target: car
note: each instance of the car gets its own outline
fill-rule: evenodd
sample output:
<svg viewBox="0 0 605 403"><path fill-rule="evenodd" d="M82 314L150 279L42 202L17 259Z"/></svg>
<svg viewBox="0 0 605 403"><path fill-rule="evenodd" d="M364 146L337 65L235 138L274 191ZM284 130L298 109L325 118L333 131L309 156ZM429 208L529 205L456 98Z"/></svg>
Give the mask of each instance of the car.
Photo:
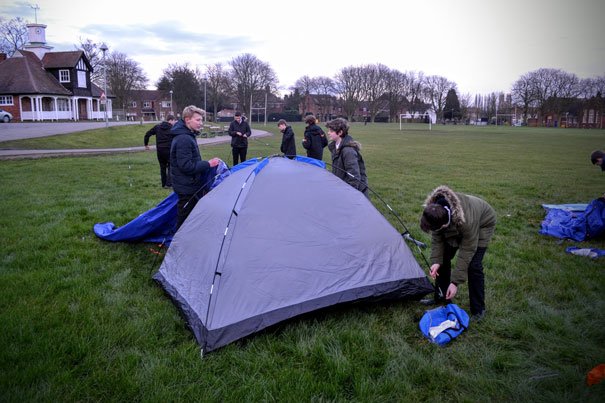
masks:
<svg viewBox="0 0 605 403"><path fill-rule="evenodd" d="M0 109L0 121L5 123L9 123L12 119L13 118L12 114L7 111Z"/></svg>

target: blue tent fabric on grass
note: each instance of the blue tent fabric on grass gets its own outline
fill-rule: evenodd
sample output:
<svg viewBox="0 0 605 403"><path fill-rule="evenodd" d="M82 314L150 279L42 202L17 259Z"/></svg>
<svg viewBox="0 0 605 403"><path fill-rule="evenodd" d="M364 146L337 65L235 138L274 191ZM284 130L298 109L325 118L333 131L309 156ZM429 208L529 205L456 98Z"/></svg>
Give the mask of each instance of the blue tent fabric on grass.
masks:
<svg viewBox="0 0 605 403"><path fill-rule="evenodd" d="M541 225L540 234L566 239L570 239L580 242L589 239L598 237L605 234L605 198L598 198L589 203L583 211L575 211L553 207L553 205L542 205L547 209L547 214Z"/></svg>

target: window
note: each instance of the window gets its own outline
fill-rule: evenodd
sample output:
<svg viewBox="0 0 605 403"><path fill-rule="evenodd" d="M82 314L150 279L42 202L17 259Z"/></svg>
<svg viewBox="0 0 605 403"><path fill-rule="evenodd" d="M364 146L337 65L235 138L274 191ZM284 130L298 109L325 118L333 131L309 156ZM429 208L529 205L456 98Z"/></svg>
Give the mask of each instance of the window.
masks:
<svg viewBox="0 0 605 403"><path fill-rule="evenodd" d="M143 104L143 108L151 108L151 102L149 101L144 101Z"/></svg>
<svg viewBox="0 0 605 403"><path fill-rule="evenodd" d="M169 101L162 101L161 106L163 108L171 108L171 102Z"/></svg>
<svg viewBox="0 0 605 403"><path fill-rule="evenodd" d="M87 88L86 76L86 72L84 71L77 71L78 83L79 84L77 84L79 88Z"/></svg>
<svg viewBox="0 0 605 403"><path fill-rule="evenodd" d="M69 111L69 101L66 99L60 98L58 99L57 100L57 107L58 111Z"/></svg>
<svg viewBox="0 0 605 403"><path fill-rule="evenodd" d="M13 105L13 97L12 95L9 95L5 96L0 96L0 105Z"/></svg>
<svg viewBox="0 0 605 403"><path fill-rule="evenodd" d="M70 82L70 71L68 70L59 70L59 81L62 83L66 83Z"/></svg>
<svg viewBox="0 0 605 403"><path fill-rule="evenodd" d="M130 107L135 108L137 107L137 103L136 101L132 101L130 104Z"/></svg>

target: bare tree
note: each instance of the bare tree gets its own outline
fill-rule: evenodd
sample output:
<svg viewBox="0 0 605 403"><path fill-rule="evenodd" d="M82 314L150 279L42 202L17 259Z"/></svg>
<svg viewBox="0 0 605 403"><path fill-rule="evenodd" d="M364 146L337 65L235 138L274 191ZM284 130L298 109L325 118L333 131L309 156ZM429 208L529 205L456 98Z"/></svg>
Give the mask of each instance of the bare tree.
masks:
<svg viewBox="0 0 605 403"><path fill-rule="evenodd" d="M363 78L363 98L368 104L371 122L374 122L376 116L384 102L381 98L387 92L389 81L389 77L390 69L386 66L382 64L376 64L374 65L368 65L361 67Z"/></svg>
<svg viewBox="0 0 605 403"><path fill-rule="evenodd" d="M532 90L535 96L538 108L542 117L547 113L547 109L552 109L552 111L558 113L562 104L556 98L569 98L574 97L580 94L581 90L577 76L566 72L560 69L546 68L541 68L532 72L528 73L532 84Z"/></svg>
<svg viewBox="0 0 605 403"><path fill-rule="evenodd" d="M394 69L389 71L387 78L387 89L385 93L385 97L389 106L389 118L391 122L396 121L400 112L408 102L406 95L409 77L404 73L403 73L398 70Z"/></svg>
<svg viewBox="0 0 605 403"><path fill-rule="evenodd" d="M215 64L206 66L205 78L208 86L207 90L209 93L210 103L212 104L215 122L217 117L218 107L223 103L227 96L230 89L228 72L224 68L223 63L217 63Z"/></svg>
<svg viewBox="0 0 605 403"><path fill-rule="evenodd" d="M443 120L443 111L445 104L447 94L450 89L455 89L456 84L448 80L444 76L428 76L425 82L424 93L426 101L430 103L438 116Z"/></svg>
<svg viewBox="0 0 605 403"><path fill-rule="evenodd" d="M331 116L335 99L334 95L336 91L335 88L334 80L328 77L321 76L314 79L317 94L318 98L318 102L321 116L320 118L325 121L331 118Z"/></svg>
<svg viewBox="0 0 605 403"><path fill-rule="evenodd" d="M10 20L6 20L0 16L0 52L5 53L10 57L14 54L15 51L22 48L28 42L28 32L26 22L21 17L17 17Z"/></svg>
<svg viewBox="0 0 605 403"><path fill-rule="evenodd" d="M103 72L102 68L103 64L102 55L102 51L98 48L100 48L100 44L95 43L90 39L82 40L80 37L80 41L79 45L73 45L78 50L82 50L84 54L88 60L92 68L91 77L91 81L95 83L96 85L101 86L103 85Z"/></svg>
<svg viewBox="0 0 605 403"><path fill-rule="evenodd" d="M461 118L463 121L467 121L470 117L470 111L472 107L472 95L469 93L464 93L466 94L461 94L459 98L460 108Z"/></svg>
<svg viewBox="0 0 605 403"><path fill-rule="evenodd" d="M405 73L406 79L403 93L408 101L410 112L418 112L422 113L426 112L425 103L422 101L426 79L423 72L409 71Z"/></svg>
<svg viewBox="0 0 605 403"><path fill-rule="evenodd" d="M138 63L128 58L125 54L118 52L112 52L106 55L108 85L110 88L109 93L116 97L115 103L125 109L126 105L131 98L131 91L136 90L145 89L148 81L148 79Z"/></svg>
<svg viewBox="0 0 605 403"><path fill-rule="evenodd" d="M513 103L519 106L522 110L522 120L526 123L529 116L530 107L536 100L537 96L534 92L534 86L532 82L531 74L527 73L520 77L513 85L511 92Z"/></svg>
<svg viewBox="0 0 605 403"><path fill-rule="evenodd" d="M342 69L336 74L335 79L336 90L338 94L342 99L344 111L350 121L354 116L358 106L361 101L363 94L364 84L362 68L360 67L349 66Z"/></svg>
<svg viewBox="0 0 605 403"><path fill-rule="evenodd" d="M303 98L303 110L302 112L303 116L310 111L310 107L309 103L311 102L310 95L317 91L317 83L316 79L310 77L306 75L299 78L291 89L297 89Z"/></svg>
<svg viewBox="0 0 605 403"><path fill-rule="evenodd" d="M235 90L234 94L245 111L250 110L251 104L254 102L253 95L265 94L266 87L271 91L277 88L278 81L275 73L268 63L262 61L252 54L243 54L232 59L229 63L232 69L231 74L232 83Z"/></svg>

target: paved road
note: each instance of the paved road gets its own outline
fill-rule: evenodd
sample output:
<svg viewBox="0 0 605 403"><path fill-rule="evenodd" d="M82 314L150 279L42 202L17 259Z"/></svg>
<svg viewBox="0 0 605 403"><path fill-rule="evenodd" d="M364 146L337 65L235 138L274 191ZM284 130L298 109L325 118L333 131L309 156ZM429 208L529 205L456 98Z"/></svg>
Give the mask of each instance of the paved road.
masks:
<svg viewBox="0 0 605 403"><path fill-rule="evenodd" d="M1 142L4 141L43 137L81 131L102 128L106 127L104 122L55 122L51 123L42 122L38 123L4 123L0 124L0 149L2 146ZM108 122L108 126L116 126L140 124L140 122ZM147 123L154 123L152 122L144 122Z"/></svg>
<svg viewBox="0 0 605 403"><path fill-rule="evenodd" d="M52 150L12 149L2 149L2 140L8 140L43 137L97 128L105 127L105 122L88 122L84 123L18 123L0 124L0 159L27 158L35 158L49 156L72 155L92 155L131 152L137 152L145 150L144 146L140 146L124 148L98 149L56 149ZM210 138L198 138L197 142L201 145L208 144L217 144L230 142L231 137L224 135ZM252 129L252 138L258 138L272 135L271 133L264 131ZM141 124L138 122L109 122L110 125ZM150 149L155 149L155 146L151 146Z"/></svg>

